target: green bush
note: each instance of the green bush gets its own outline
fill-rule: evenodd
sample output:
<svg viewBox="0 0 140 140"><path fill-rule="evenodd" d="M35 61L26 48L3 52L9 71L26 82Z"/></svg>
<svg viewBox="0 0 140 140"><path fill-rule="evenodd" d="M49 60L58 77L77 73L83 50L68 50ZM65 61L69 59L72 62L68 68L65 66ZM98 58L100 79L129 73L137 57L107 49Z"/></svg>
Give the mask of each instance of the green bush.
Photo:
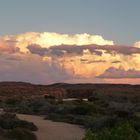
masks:
<svg viewBox="0 0 140 140"><path fill-rule="evenodd" d="M94 117L89 118L89 121L88 119L85 125L86 128L89 128L93 131L99 131L105 128L111 128L115 126L115 125L118 121L116 117L110 116L99 116L101 117L93 118Z"/></svg>
<svg viewBox="0 0 140 140"><path fill-rule="evenodd" d="M91 103L80 103L76 105L71 111L72 114L83 115L91 115L95 110L95 106Z"/></svg>
<svg viewBox="0 0 140 140"><path fill-rule="evenodd" d="M13 129L17 127L20 127L28 129L32 131L36 131L37 129L37 128L33 123L25 121L26 120L19 120L16 116L15 114L9 113L5 113L1 115L0 116L0 127L4 129Z"/></svg>
<svg viewBox="0 0 140 140"><path fill-rule="evenodd" d="M10 98L6 100L5 103L9 105L15 105L17 102L17 100L13 98Z"/></svg>
<svg viewBox="0 0 140 140"><path fill-rule="evenodd" d="M37 140L36 136L34 135L35 134L30 131L26 129L22 128L16 128L12 130L8 132L7 132L6 136L10 138L10 139L19 140Z"/></svg>
<svg viewBox="0 0 140 140"><path fill-rule="evenodd" d="M94 135L90 129L89 128L86 132L85 137L83 140L93 140Z"/></svg>
<svg viewBox="0 0 140 140"><path fill-rule="evenodd" d="M140 135L131 124L127 122L128 123L121 124L114 127L110 129L106 129L106 128L101 131L94 133L90 132L92 131L87 131L85 135L85 138L82 140L140 140Z"/></svg>
<svg viewBox="0 0 140 140"><path fill-rule="evenodd" d="M8 140L10 139L3 137L5 136L0 135L0 140Z"/></svg>

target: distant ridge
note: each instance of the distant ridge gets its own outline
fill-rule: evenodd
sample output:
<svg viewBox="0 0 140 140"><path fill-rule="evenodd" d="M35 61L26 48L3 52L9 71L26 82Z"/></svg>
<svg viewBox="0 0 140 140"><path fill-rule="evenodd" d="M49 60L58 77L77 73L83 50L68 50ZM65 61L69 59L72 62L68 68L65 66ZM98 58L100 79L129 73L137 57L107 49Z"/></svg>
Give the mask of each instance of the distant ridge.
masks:
<svg viewBox="0 0 140 140"><path fill-rule="evenodd" d="M19 81L20 82L16 81L18 82L14 81L3 81L5 82L0 82L0 85L34 85L32 84L27 82L23 82Z"/></svg>
<svg viewBox="0 0 140 140"><path fill-rule="evenodd" d="M53 86L57 87L64 86L76 86L81 85L79 86L84 85L90 86L93 85L99 86L98 85L102 86L109 85L109 86L114 85L123 86L121 85L126 86L139 86L140 84L133 85L131 84L124 84L118 83L120 84L112 83L60 83L46 84L34 84L29 82L15 81L0 81L0 85L8 84L9 86L9 84L14 85L14 84L21 85L34 85L49 86Z"/></svg>
<svg viewBox="0 0 140 140"><path fill-rule="evenodd" d="M3 98L12 97L29 98L40 97L46 94L49 94L57 97L60 96L63 98L75 98L80 97L87 98L93 94L93 93L112 94L120 95L125 94L140 94L140 85L121 84L103 84L81 83L74 84L62 83L56 83L48 85L38 85L30 83L24 82L18 82L12 81L14 82L5 81L7 82L0 82L0 99Z"/></svg>

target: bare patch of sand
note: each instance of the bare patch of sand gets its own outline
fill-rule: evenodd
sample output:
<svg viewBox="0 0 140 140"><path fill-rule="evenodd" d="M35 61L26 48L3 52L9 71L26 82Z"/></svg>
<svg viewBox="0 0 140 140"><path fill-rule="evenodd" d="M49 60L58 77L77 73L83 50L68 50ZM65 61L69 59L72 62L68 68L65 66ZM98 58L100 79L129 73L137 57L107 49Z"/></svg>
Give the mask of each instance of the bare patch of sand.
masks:
<svg viewBox="0 0 140 140"><path fill-rule="evenodd" d="M30 115L17 114L17 115L20 119L25 120L32 122L37 126L39 130L35 132L36 136L37 136L38 140L82 140L82 139L84 135L85 131L84 129L77 125L70 124L61 122L54 122L50 120L44 120L43 117L38 116Z"/></svg>

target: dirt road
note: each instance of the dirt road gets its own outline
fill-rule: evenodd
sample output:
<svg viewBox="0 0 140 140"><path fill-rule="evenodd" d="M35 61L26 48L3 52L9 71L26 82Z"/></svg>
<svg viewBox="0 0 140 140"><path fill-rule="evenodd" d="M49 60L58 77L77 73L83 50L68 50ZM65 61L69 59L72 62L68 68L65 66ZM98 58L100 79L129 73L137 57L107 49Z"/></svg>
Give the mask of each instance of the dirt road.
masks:
<svg viewBox="0 0 140 140"><path fill-rule="evenodd" d="M79 127L78 125L74 125L66 123L60 122L55 122L48 120L44 120L43 117L31 115L27 115L19 114L17 115L20 119L25 120L32 122L37 126L39 130L35 132L36 136L37 136L38 140L82 140L83 136L85 132L85 130L84 129Z"/></svg>

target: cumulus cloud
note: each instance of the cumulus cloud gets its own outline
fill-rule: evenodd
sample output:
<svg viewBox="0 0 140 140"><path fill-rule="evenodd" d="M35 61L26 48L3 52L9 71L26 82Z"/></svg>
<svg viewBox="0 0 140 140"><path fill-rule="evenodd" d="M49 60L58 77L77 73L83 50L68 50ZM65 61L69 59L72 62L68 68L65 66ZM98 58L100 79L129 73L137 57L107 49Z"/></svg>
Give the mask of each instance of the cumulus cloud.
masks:
<svg viewBox="0 0 140 140"><path fill-rule="evenodd" d="M135 43L134 42L134 47L139 48L140 48L140 41L139 41Z"/></svg>
<svg viewBox="0 0 140 140"><path fill-rule="evenodd" d="M13 41L8 40L0 39L0 53L14 53L20 51L18 50L20 49L15 46L15 42Z"/></svg>
<svg viewBox="0 0 140 140"><path fill-rule="evenodd" d="M114 78L112 79L117 78L121 78L119 79L126 78L140 78L140 71L132 69L126 70L125 70L122 68L116 68L110 67L112 68L107 69L104 73L98 76L98 78Z"/></svg>
<svg viewBox="0 0 140 140"><path fill-rule="evenodd" d="M69 72L68 72L64 69L59 64L54 62L50 65L48 62L44 61L42 61L42 57L36 55L22 54L18 55L6 54L7 55L2 55L0 61L0 81L24 81L28 82L45 84L49 83L58 82L62 82L69 79L69 80L74 76ZM17 59L20 58L19 60Z"/></svg>
<svg viewBox="0 0 140 140"><path fill-rule="evenodd" d="M117 68L122 67L126 70L131 69L140 70L140 58L139 60L140 54L140 48L130 47L126 46L110 45L100 45L92 44L90 45L84 45L80 46L74 45L65 45L53 46L49 48L42 48L41 46L37 45L31 45L27 47L32 54L36 54L43 57L48 59L52 61L56 61L68 71L70 71L76 76L86 77L87 78L94 77L98 76L108 69L108 68L113 67Z"/></svg>
<svg viewBox="0 0 140 140"><path fill-rule="evenodd" d="M113 45L114 43L113 41L109 40L105 40L102 36L96 35L92 35L84 33L85 34L78 34L72 35L64 34L54 33L46 32L42 33L34 32L29 32L27 33L21 34L14 36L8 36L8 35L3 37L4 40L11 40L16 42L16 47L20 48L20 51L25 53L28 52L27 46L31 45L32 44L37 44L41 46L43 48L48 48L52 46L58 46L63 44L68 45L87 45L91 44L106 45Z"/></svg>
<svg viewBox="0 0 140 140"><path fill-rule="evenodd" d="M125 46L114 44L114 41L104 39L103 37L98 35L80 34L73 35L53 33L46 32L42 33L30 32L29 33L21 34L13 36L8 36L0 37L0 76L1 74L0 80L10 80L25 81L37 83L41 83L66 82L77 82L75 81L84 82L106 82L106 80L110 78L118 80L124 78L139 79L140 63L140 51L139 42L136 42L134 46Z"/></svg>

